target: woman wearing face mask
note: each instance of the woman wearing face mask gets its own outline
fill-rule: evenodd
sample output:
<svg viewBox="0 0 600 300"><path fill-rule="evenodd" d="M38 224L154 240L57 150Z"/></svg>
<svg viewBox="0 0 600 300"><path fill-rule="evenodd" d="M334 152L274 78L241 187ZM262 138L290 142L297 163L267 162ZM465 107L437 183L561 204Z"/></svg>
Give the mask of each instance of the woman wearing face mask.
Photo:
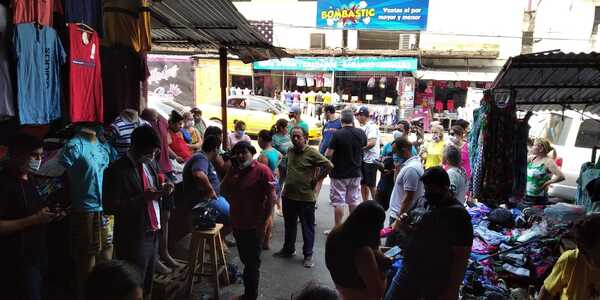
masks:
<svg viewBox="0 0 600 300"><path fill-rule="evenodd" d="M436 166L442 166L442 160L443 152L445 145L443 133L443 127L439 126L433 126L431 130L432 134L432 141L426 144L420 157L425 160L425 169L427 169Z"/></svg>
<svg viewBox="0 0 600 300"><path fill-rule="evenodd" d="M183 114L184 119L184 123L181 131L184 138L190 149L195 152L200 150L202 144L202 140L200 132L195 127L195 122L193 116L189 111Z"/></svg>
<svg viewBox="0 0 600 300"><path fill-rule="evenodd" d="M235 145L236 144L241 141L251 142L251 140L249 136L245 134L246 126L245 122L240 120L235 120L234 123L234 132L230 133L228 137L228 142L229 140L228 146L229 146L231 150Z"/></svg>
<svg viewBox="0 0 600 300"><path fill-rule="evenodd" d="M460 151L461 161L460 166L466 173L468 181L471 177L471 171L469 157L469 147L468 143L464 140L464 131L463 126L453 125L449 132L449 141Z"/></svg>
<svg viewBox="0 0 600 300"><path fill-rule="evenodd" d="M276 123L271 130L272 134L272 144L273 148L280 152L284 156L278 168L279 170L279 176L280 190L282 190L286 177L286 170L287 162L286 155L290 147L292 147L292 144L288 129L288 120L284 119L279 119ZM275 213L280 216L283 216L282 211L281 199L279 194L277 201L275 205Z"/></svg>

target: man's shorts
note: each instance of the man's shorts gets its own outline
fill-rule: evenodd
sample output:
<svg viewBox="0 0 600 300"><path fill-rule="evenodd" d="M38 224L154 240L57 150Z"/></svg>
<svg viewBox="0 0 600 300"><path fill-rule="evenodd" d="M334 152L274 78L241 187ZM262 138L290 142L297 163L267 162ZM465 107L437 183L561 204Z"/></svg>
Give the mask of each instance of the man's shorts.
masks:
<svg viewBox="0 0 600 300"><path fill-rule="evenodd" d="M361 177L356 177L354 178L336 179L332 178L330 188L330 195L331 205L335 207L348 205L351 206L356 206L360 204L361 200L361 187L360 189Z"/></svg>
<svg viewBox="0 0 600 300"><path fill-rule="evenodd" d="M105 215L101 212L91 212L87 213L79 212L75 212L70 214L71 248L72 255L81 255L86 254L92 256L97 255L104 249L112 247L113 234L114 218L113 216Z"/></svg>
<svg viewBox="0 0 600 300"><path fill-rule="evenodd" d="M365 185L369 187L376 187L377 169L378 171L377 166L376 164L363 162L362 165L361 169L362 173L362 179L360 183L361 185Z"/></svg>

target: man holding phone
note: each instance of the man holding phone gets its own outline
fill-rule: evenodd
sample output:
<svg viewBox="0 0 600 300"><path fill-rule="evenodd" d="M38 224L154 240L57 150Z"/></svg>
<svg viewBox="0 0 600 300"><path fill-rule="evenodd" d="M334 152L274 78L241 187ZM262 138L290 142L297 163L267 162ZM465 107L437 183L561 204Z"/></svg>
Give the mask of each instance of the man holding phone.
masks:
<svg viewBox="0 0 600 300"><path fill-rule="evenodd" d="M103 195L106 213L115 215L114 242L115 256L136 266L140 270L144 283L144 299L150 299L154 269L158 252L158 236L160 228L160 207L159 202L162 197L172 193L174 186L170 183L165 183L154 160L160 147L160 140L153 128L149 126L141 126L134 130L131 137L131 147L127 154L110 165L104 173Z"/></svg>
<svg viewBox="0 0 600 300"><path fill-rule="evenodd" d="M9 158L0 172L0 194L3 198L0 202L0 252L0 287L4 299L41 299L41 291L43 275L47 262L45 225L64 217L64 212L59 209L52 211L43 202L42 198L37 189L36 180L32 173L38 170L41 164L43 152L42 143L35 137L23 134L18 134L10 139L11 143L8 154Z"/></svg>

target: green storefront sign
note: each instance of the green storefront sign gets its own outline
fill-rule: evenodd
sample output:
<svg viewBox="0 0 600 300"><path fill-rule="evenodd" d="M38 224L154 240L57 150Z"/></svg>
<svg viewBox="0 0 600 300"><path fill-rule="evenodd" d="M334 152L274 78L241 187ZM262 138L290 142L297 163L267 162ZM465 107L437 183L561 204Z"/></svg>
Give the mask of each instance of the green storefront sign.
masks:
<svg viewBox="0 0 600 300"><path fill-rule="evenodd" d="M390 72L409 71L417 71L417 59L412 57L298 57L294 58L275 59L264 61L254 62L252 67L256 70L278 70L301 71L386 71Z"/></svg>

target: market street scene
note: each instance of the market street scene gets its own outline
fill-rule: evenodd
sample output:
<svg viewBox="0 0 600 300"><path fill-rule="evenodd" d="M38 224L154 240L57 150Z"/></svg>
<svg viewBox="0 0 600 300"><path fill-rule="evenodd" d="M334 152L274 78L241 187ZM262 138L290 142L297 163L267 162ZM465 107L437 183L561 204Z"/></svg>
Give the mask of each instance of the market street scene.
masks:
<svg viewBox="0 0 600 300"><path fill-rule="evenodd" d="M600 0L4 0L0 0L0 300L593 300L600 300Z"/></svg>

